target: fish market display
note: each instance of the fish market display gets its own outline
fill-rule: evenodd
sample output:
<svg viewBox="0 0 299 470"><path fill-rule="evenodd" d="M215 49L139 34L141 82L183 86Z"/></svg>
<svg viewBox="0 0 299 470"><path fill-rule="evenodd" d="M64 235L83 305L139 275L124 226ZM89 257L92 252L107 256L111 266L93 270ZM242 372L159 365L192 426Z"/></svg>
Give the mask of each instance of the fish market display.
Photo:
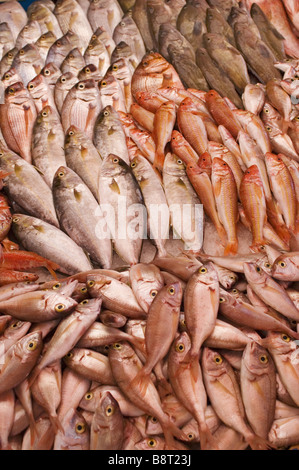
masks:
<svg viewBox="0 0 299 470"><path fill-rule="evenodd" d="M26 11L18 0L0 2L0 450L240 450L299 449L299 37L298 6L292 0L223 0L34 0Z"/></svg>

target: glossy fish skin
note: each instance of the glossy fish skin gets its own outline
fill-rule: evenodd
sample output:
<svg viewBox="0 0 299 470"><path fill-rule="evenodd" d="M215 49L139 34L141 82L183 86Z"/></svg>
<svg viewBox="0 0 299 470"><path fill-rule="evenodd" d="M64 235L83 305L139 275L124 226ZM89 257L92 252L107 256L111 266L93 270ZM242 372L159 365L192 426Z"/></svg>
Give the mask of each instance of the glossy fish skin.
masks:
<svg viewBox="0 0 299 470"><path fill-rule="evenodd" d="M240 190L240 198L247 218L250 222L251 229L253 238L251 248L255 250L265 243L264 238L264 225L267 219L266 212L266 201L262 181L258 167L255 165L251 165L246 171L242 179Z"/></svg>
<svg viewBox="0 0 299 470"><path fill-rule="evenodd" d="M44 222L36 217L32 217L21 214L14 214L12 229L17 239L21 242L25 249L30 251L34 251L44 257L58 263L59 261L60 271L70 275L90 270L92 266L84 252L74 241L63 232L51 224ZM72 252L72 258L68 255Z"/></svg>
<svg viewBox="0 0 299 470"><path fill-rule="evenodd" d="M283 281L289 281L293 282L299 280L298 267L298 252L292 252L286 253L281 254L277 257L273 263L272 268L272 275L275 279Z"/></svg>
<svg viewBox="0 0 299 470"><path fill-rule="evenodd" d="M29 333L21 338L13 345L8 350L1 359L3 363L1 368L0 377L0 394L18 385L27 377L37 361L43 345L40 332L36 332L34 333Z"/></svg>
<svg viewBox="0 0 299 470"><path fill-rule="evenodd" d="M86 15L94 32L100 27L104 29L112 36L114 30L117 25L121 20L123 15L122 9L116 0L102 0L99 2L95 1L91 1Z"/></svg>
<svg viewBox="0 0 299 470"><path fill-rule="evenodd" d="M242 99L245 109L255 114L260 114L261 111L265 103L266 96L265 95L265 91L261 85L257 84L255 85L250 83L246 85L246 86L242 95Z"/></svg>
<svg viewBox="0 0 299 470"><path fill-rule="evenodd" d="M299 315L298 310L288 295L285 289L262 269L252 263L244 263L244 272L247 280L255 293L268 305L273 308L286 317L298 321Z"/></svg>
<svg viewBox="0 0 299 470"><path fill-rule="evenodd" d="M107 229L100 206L88 188L74 171L67 167L61 166L56 171L53 182L53 199L57 215L62 228L75 242L78 246L87 251L94 262L107 269L111 269L112 259L112 249L109 230ZM80 227L73 228L80 219Z"/></svg>
<svg viewBox="0 0 299 470"><path fill-rule="evenodd" d="M62 429L56 433L53 445L53 450L68 450L72 451L79 450L86 451L90 450L89 440L90 438L89 433L89 429L87 424L81 413L74 409L70 408L63 418L61 423Z"/></svg>
<svg viewBox="0 0 299 470"><path fill-rule="evenodd" d="M63 148L64 146L64 133L57 112L51 106L47 106L42 109L38 115L33 128L32 143L32 160L34 165L38 168L49 187L52 188L53 179L56 171L62 165L66 164L65 156Z"/></svg>
<svg viewBox="0 0 299 470"><path fill-rule="evenodd" d="M44 65L44 63L40 55L37 47L33 44L28 44L18 51L13 60L12 66L15 68L20 75L25 86L39 73Z"/></svg>
<svg viewBox="0 0 299 470"><path fill-rule="evenodd" d="M189 42L178 30L175 26L169 23L165 23L160 26L159 33L158 37L159 51L168 62L170 58L169 55L168 48L171 44L173 50L184 55L188 57L193 61L195 61L195 54L194 50L192 46Z"/></svg>
<svg viewBox="0 0 299 470"><path fill-rule="evenodd" d="M261 149L264 155L267 152L271 152L272 149L268 133L267 132L260 117L248 111L238 110L233 111L236 118L245 131L249 134L251 138L253 138Z"/></svg>
<svg viewBox="0 0 299 470"><path fill-rule="evenodd" d="M186 173L186 169L184 163L176 155L169 152L165 158L163 170L163 181L167 202L170 209L170 216L175 236L180 238L184 241L185 245L188 250L197 250L201 248L202 242L201 226L203 223L202 217L203 213L199 207L200 201L189 180ZM184 209L184 204L189 204L190 214L191 218L188 224L182 224L182 217ZM197 218L197 224L193 223Z"/></svg>
<svg viewBox="0 0 299 470"><path fill-rule="evenodd" d="M65 74L60 75L55 84L54 89L54 97L55 103L59 113L61 114L63 106L63 104L68 93L78 82L78 77L74 76L72 73L68 72Z"/></svg>
<svg viewBox="0 0 299 470"><path fill-rule="evenodd" d="M280 85L280 80L274 78L269 81L266 85L266 93L268 98L270 102L280 113L283 117L285 121L290 121L290 115L292 111L292 103L290 97L286 91L284 91Z"/></svg>
<svg viewBox="0 0 299 470"><path fill-rule="evenodd" d="M190 278L185 289L184 300L185 321L191 340L191 348L188 356L193 360L199 357L202 344L207 339L214 329L218 311L219 303L219 283L217 273L212 263L208 263L199 268ZM204 305L204 309L200 308Z"/></svg>
<svg viewBox="0 0 299 470"><path fill-rule="evenodd" d="M111 211L105 219L111 232L113 243L113 247L122 259L131 265L135 264L139 261L142 245L143 238L146 228L146 219L143 213L137 215L130 213L129 208L131 204L142 204L143 201L141 192L129 166L120 158L116 155L110 154L103 161L99 181L100 206L103 208L107 204L111 204L115 212L116 219L111 219ZM121 226L119 225L120 209L119 204L120 198L126 196L126 200L122 204L124 212L122 218ZM138 223L139 232L131 237L129 224L135 224ZM114 225L117 219L117 226Z"/></svg>
<svg viewBox="0 0 299 470"><path fill-rule="evenodd" d="M93 64L98 70L101 77L105 75L110 63L110 59L109 54L105 45L100 39L96 37L92 37L84 53L84 60L87 65Z"/></svg>
<svg viewBox="0 0 299 470"><path fill-rule="evenodd" d="M96 85L93 79L81 81L72 87L66 97L61 110L61 120L64 131L66 132L70 125L74 125L82 130L91 138L93 137L93 128L95 124L96 118L101 108L100 99Z"/></svg>
<svg viewBox="0 0 299 470"><path fill-rule="evenodd" d="M28 92L24 87L23 82L18 82L6 88L5 92L4 103L0 105L1 130L4 138L9 148L18 154L28 162L31 163L31 151L30 153L31 136L34 123L37 115L34 103Z"/></svg>
<svg viewBox="0 0 299 470"><path fill-rule="evenodd" d="M63 34L70 32L75 33L79 38L82 47L86 47L90 38L92 35L93 31L89 22L80 5L76 1L72 0L62 0L56 4L53 12L57 19Z"/></svg>
<svg viewBox="0 0 299 470"><path fill-rule="evenodd" d="M212 163L212 184L219 218L226 232L228 241L225 250L224 254L236 254L238 245L238 242L236 225L238 218L237 202L238 196L236 183L232 171L227 163L219 158L215 157Z"/></svg>
<svg viewBox="0 0 299 470"><path fill-rule="evenodd" d="M206 128L203 121L202 116L194 103L191 98L185 98L180 104L177 113L177 121L179 129L182 134L188 142L194 149L198 156L200 156L207 150L208 142L208 138Z"/></svg>
<svg viewBox="0 0 299 470"><path fill-rule="evenodd" d="M19 50L15 47L11 49L2 57L2 58L0 62L0 76L2 77L4 74L6 72L11 68L14 58L18 51Z"/></svg>
<svg viewBox="0 0 299 470"><path fill-rule="evenodd" d="M152 263L159 267L159 268L164 270L174 275L187 282L192 275L196 271L202 266L202 263L193 256L187 256L183 254L179 257L168 257L170 256L162 257L155 257Z"/></svg>
<svg viewBox="0 0 299 470"><path fill-rule="evenodd" d="M15 43L11 30L7 22L2 22L0 26L0 56L1 58L10 50L14 47Z"/></svg>
<svg viewBox="0 0 299 470"><path fill-rule="evenodd" d="M58 223L53 202L51 191L42 177L34 167L25 160L14 153L4 148L1 148L2 155L0 159L0 168L10 174L5 179L6 188L9 198L17 203L23 209L28 213L40 218L58 228ZM26 186L24 183L26 180Z"/></svg>
<svg viewBox="0 0 299 470"><path fill-rule="evenodd" d="M226 128L231 134L235 138L237 138L238 134L241 129L241 125L238 122L232 111L230 110L228 106L224 100L216 90L210 90L206 95L206 105L209 111L218 125L222 125L226 127Z"/></svg>
<svg viewBox="0 0 299 470"><path fill-rule="evenodd" d="M172 133L176 120L176 104L172 101L167 101L162 104L156 112L154 118L154 123L153 136L156 147L156 152L153 167L157 169L162 172L165 155L165 148L168 142L170 142Z"/></svg>
<svg viewBox="0 0 299 470"><path fill-rule="evenodd" d="M49 63L53 63L60 68L63 61L67 54L75 47L79 45L78 41L78 37L72 33L68 32L68 33L60 37L60 36L52 43L48 50L47 55L45 60L45 64Z"/></svg>
<svg viewBox="0 0 299 470"><path fill-rule="evenodd" d="M164 280L160 270L156 265L140 263L130 268L130 281L132 289L137 300L145 312L148 312L151 305L154 299L157 295L160 290L164 285Z"/></svg>
<svg viewBox="0 0 299 470"><path fill-rule="evenodd" d="M128 152L125 139L125 134L117 111L112 106L108 105L99 113L95 122L93 134L93 142L103 160L110 155L108 154L114 154L121 158L125 163L129 164Z"/></svg>
<svg viewBox="0 0 299 470"><path fill-rule="evenodd" d="M16 40L15 45L18 49L20 49L30 43L35 43L38 38L40 37L41 33L40 27L38 22L36 21L28 21L24 28L20 31Z"/></svg>
<svg viewBox="0 0 299 470"><path fill-rule="evenodd" d="M239 51L220 35L208 33L203 36L205 46L212 59L213 59L217 62L219 66L227 75L234 84L239 93L243 92L247 84L251 82L248 74L246 62Z"/></svg>
<svg viewBox="0 0 299 470"><path fill-rule="evenodd" d="M239 351L244 349L248 343L252 341L249 337L238 328L222 320L216 319L216 323L214 328L212 332L208 338L204 341L203 346L219 349L226 350L230 350L230 354L233 351Z"/></svg>
<svg viewBox="0 0 299 470"><path fill-rule="evenodd" d="M41 73L37 75L36 74L35 78L28 83L27 88L30 94L34 101L37 111L39 112L47 105L52 107L56 112L58 114L55 103L53 93L47 81Z"/></svg>
<svg viewBox="0 0 299 470"><path fill-rule="evenodd" d="M181 52L178 52L174 46L171 43L168 47L169 60L176 70L186 88L197 88L201 90L208 91L209 87L207 82L200 68L196 65L195 61L188 56Z"/></svg>
<svg viewBox="0 0 299 470"><path fill-rule="evenodd" d="M3 332L1 336L0 342L1 346L1 354L5 353L8 349L26 334L29 330L31 326L30 322L15 320L10 316L11 320Z"/></svg>
<svg viewBox="0 0 299 470"><path fill-rule="evenodd" d="M206 24L206 9L203 4L203 2L187 2L183 7L178 15L176 24L177 28L180 32L190 43L193 46L194 50L202 44L202 35L207 31Z"/></svg>
<svg viewBox="0 0 299 470"><path fill-rule="evenodd" d="M258 435L266 439L273 423L275 414L276 394L276 370L273 360L265 348L253 341L247 345L243 352L241 366L240 381L242 398L245 408L245 413L254 432Z"/></svg>
<svg viewBox="0 0 299 470"><path fill-rule="evenodd" d="M96 407L91 424L90 435L90 450L118 450L122 449L123 436L124 430L124 418L122 414L118 403L111 393L109 391L104 392Z"/></svg>
<svg viewBox="0 0 299 470"><path fill-rule="evenodd" d="M203 74L211 89L213 89L219 93L223 96L228 96L237 108L242 108L242 102L238 94L235 89L234 85L223 70L219 68L212 59L205 48L198 48L196 52L196 62Z"/></svg>
<svg viewBox="0 0 299 470"><path fill-rule="evenodd" d="M98 181L102 160L100 154L94 146L92 140L89 139L87 135L75 126L70 126L66 133L64 143L65 155L65 159L67 166L76 172L90 190L99 203L98 187Z"/></svg>

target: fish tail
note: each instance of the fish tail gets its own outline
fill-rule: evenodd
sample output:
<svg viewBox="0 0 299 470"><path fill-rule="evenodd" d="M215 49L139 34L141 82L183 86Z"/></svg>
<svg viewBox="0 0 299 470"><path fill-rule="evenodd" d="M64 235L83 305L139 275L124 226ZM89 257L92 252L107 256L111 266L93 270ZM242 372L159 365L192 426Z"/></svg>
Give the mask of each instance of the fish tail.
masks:
<svg viewBox="0 0 299 470"><path fill-rule="evenodd" d="M180 429L169 419L165 423L161 424L162 429L165 439L166 445L166 449L169 450L177 450L178 447L174 438L175 437L180 440L188 440L188 439L184 432Z"/></svg>
<svg viewBox="0 0 299 470"><path fill-rule="evenodd" d="M219 450L218 443L217 445L217 440L215 439L206 423L199 423L198 427L199 431L199 435L200 447L201 450L213 449L214 450Z"/></svg>
<svg viewBox="0 0 299 470"><path fill-rule="evenodd" d="M131 385L130 383L132 389L135 388L139 389L140 394L144 397L146 393L150 379L150 377L151 371L148 371L143 367L137 374L131 382Z"/></svg>
<svg viewBox="0 0 299 470"><path fill-rule="evenodd" d="M36 424L36 423L34 419L33 415L29 417L29 421L30 439L30 444L32 448L34 443L34 442L37 435Z"/></svg>
<svg viewBox="0 0 299 470"><path fill-rule="evenodd" d="M64 434L64 429L60 421L60 420L56 414L52 415L49 415L49 418L51 422L53 428L56 434L59 430L60 431Z"/></svg>
<svg viewBox="0 0 299 470"><path fill-rule="evenodd" d="M217 227L216 225L216 229L219 237L224 244L225 242L226 244L227 240L226 232L223 226L222 225L218 225Z"/></svg>
<svg viewBox="0 0 299 470"><path fill-rule="evenodd" d="M153 167L161 172L162 172L165 158L165 153L161 151L157 151L155 154L154 163L153 162Z"/></svg>
<svg viewBox="0 0 299 470"><path fill-rule="evenodd" d="M238 241L236 240L234 241L232 241L228 242L225 248L224 253L225 256L230 255L236 255L238 250Z"/></svg>
<svg viewBox="0 0 299 470"><path fill-rule="evenodd" d="M253 434L253 435L246 438L246 440L253 451L254 450L265 450L276 449L275 445L269 442L268 440L261 437Z"/></svg>

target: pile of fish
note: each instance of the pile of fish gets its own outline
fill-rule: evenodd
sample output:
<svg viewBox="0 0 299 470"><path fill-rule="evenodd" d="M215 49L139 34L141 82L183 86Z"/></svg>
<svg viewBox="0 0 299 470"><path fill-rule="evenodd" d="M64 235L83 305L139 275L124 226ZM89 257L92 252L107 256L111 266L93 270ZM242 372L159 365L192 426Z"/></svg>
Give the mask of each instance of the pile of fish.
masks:
<svg viewBox="0 0 299 470"><path fill-rule="evenodd" d="M0 448L21 450L195 450L297 448L299 444L299 289L299 48L298 7L294 1L164 0L35 0L26 12L18 1L0 3L0 89L3 93L0 109L0 246Z"/></svg>

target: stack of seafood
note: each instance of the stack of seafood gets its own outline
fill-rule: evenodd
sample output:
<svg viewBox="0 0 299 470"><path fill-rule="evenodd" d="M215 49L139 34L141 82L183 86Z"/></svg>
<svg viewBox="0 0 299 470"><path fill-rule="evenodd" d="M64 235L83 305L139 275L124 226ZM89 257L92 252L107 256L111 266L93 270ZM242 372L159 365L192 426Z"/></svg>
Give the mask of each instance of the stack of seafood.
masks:
<svg viewBox="0 0 299 470"><path fill-rule="evenodd" d="M57 0L35 0L26 12L17 0L0 4L0 68L2 95L0 110L1 243L0 276L0 449L33 450L132 450L247 449L296 448L299 444L299 291L299 105L299 58L298 7L294 1L176 0Z"/></svg>

